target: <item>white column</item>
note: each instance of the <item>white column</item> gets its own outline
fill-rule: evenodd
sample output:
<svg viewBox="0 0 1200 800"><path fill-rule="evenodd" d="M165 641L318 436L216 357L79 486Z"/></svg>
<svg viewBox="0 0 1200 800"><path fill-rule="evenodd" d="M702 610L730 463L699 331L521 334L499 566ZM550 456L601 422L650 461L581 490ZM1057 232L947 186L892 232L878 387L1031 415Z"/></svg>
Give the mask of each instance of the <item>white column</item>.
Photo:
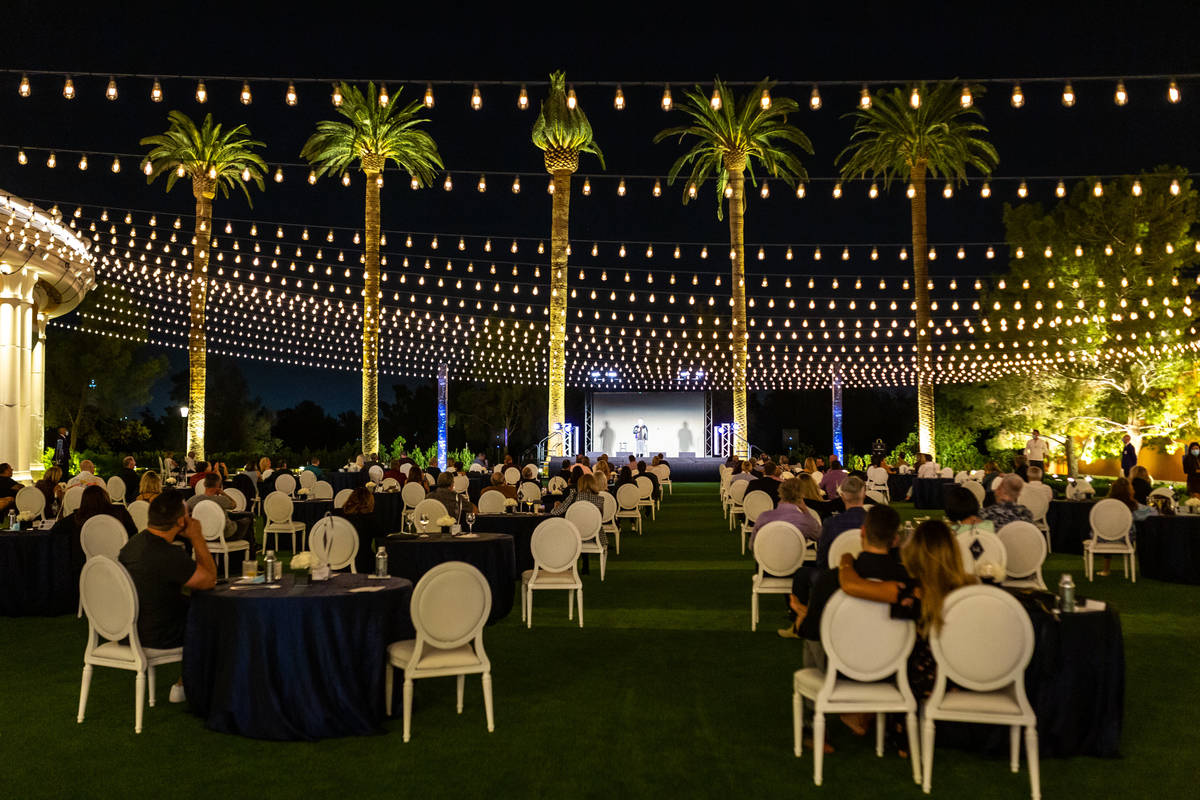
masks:
<svg viewBox="0 0 1200 800"><path fill-rule="evenodd" d="M48 319L43 313L36 313L36 336L32 351L31 390L31 419L30 432L31 452L29 468L31 474L35 479L40 477L44 470L42 459L45 442L45 423L44 419L45 399L46 333Z"/></svg>
<svg viewBox="0 0 1200 800"><path fill-rule="evenodd" d="M35 310L33 291L37 280L37 274L31 270L22 269L10 274L0 274L0 460L12 464L16 480L25 480L31 477L29 467L32 457L31 428L33 335Z"/></svg>

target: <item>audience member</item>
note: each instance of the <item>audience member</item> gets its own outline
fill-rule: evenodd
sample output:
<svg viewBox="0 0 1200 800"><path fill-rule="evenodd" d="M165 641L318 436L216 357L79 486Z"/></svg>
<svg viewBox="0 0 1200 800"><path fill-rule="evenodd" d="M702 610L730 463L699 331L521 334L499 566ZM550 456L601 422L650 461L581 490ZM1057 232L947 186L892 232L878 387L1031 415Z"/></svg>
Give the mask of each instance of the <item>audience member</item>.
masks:
<svg viewBox="0 0 1200 800"><path fill-rule="evenodd" d="M782 468L768 461L763 468L763 477L751 480L746 488L746 494L756 491L764 491L770 496L773 503L779 503L779 491L782 480Z"/></svg>
<svg viewBox="0 0 1200 800"><path fill-rule="evenodd" d="M790 478L778 484L778 503L775 508L761 513L755 521L754 528L749 541L752 549L758 531L769 522L780 521L791 523L809 540L815 541L819 538L821 525L808 510L802 495L802 481L798 478Z"/></svg>
<svg viewBox="0 0 1200 800"><path fill-rule="evenodd" d="M1030 466L1027 470L1027 486L1040 492L1045 496L1047 503L1054 499L1054 492L1053 488L1043 482L1043 469L1035 466Z"/></svg>
<svg viewBox="0 0 1200 800"><path fill-rule="evenodd" d="M253 518L246 516L241 516L236 519L230 517L228 513L235 509L235 501L223 492L221 477L217 473L209 472L203 476L203 491L197 491L187 502L189 513L193 512L200 502L215 502L225 512L225 522L223 532L224 538L228 541L246 540L252 545L249 553L253 554L255 541L252 530Z"/></svg>
<svg viewBox="0 0 1200 800"><path fill-rule="evenodd" d="M22 486L12 478L13 470L10 464L6 463L0 463L0 511L7 511L10 506L15 506L15 499Z"/></svg>
<svg viewBox="0 0 1200 800"><path fill-rule="evenodd" d="M594 474L584 474L579 477L576 487L567 494L564 499L556 504L554 509L550 512L552 516L563 516L572 504L580 502L590 502L599 510L602 518L604 513L604 503L601 488ZM607 536L602 529L599 535L600 541L607 546Z"/></svg>
<svg viewBox="0 0 1200 800"><path fill-rule="evenodd" d="M824 501L825 499L813 475L802 470L795 478L799 483L801 496L804 500L813 501Z"/></svg>
<svg viewBox="0 0 1200 800"><path fill-rule="evenodd" d="M830 458L829 469L824 475L820 483L820 488L824 491L827 496L831 498L838 494L838 490L842 483L847 479L848 475L842 468L841 464L838 460Z"/></svg>
<svg viewBox="0 0 1200 800"><path fill-rule="evenodd" d="M928 454L922 453L918 455L918 465L916 477L921 478L938 478L940 475L940 465Z"/></svg>
<svg viewBox="0 0 1200 800"><path fill-rule="evenodd" d="M1016 454L1013 459L1014 467L1014 473L1023 480L1027 480L1028 458L1023 454Z"/></svg>
<svg viewBox="0 0 1200 800"><path fill-rule="evenodd" d="M865 485L861 479L855 476L849 476L842 483L838 493L845 505L845 511L830 517L823 523L821 535L819 539L816 563L818 569L827 565L829 548L836 537L845 531L863 526L866 514L864 507Z"/></svg>
<svg viewBox="0 0 1200 800"><path fill-rule="evenodd" d="M518 488L508 484L501 473L492 473L489 485L483 488L479 497L488 492L499 492L506 498L515 500L518 496ZM527 482L523 480L522 483Z"/></svg>
<svg viewBox="0 0 1200 800"><path fill-rule="evenodd" d="M95 466L91 460L85 459L80 462L80 472L67 482L67 488L71 488L75 486L95 486L106 487L105 481L95 474Z"/></svg>
<svg viewBox="0 0 1200 800"><path fill-rule="evenodd" d="M62 518L57 522L52 530L63 532L73 535L74 541L78 541L78 536L85 522L94 516L107 515L117 519L124 527L128 536L132 536L138 532L128 510L123 506L113 504L105 488L101 486L87 486L80 495L80 505L73 513Z"/></svg>
<svg viewBox="0 0 1200 800"><path fill-rule="evenodd" d="M1134 492L1134 496L1138 503L1143 505L1149 503L1149 496L1152 489L1152 485L1149 472L1145 466L1135 465L1129 470L1130 482Z"/></svg>
<svg viewBox="0 0 1200 800"><path fill-rule="evenodd" d="M136 489L138 493L135 499L144 501L149 503L163 491L162 481L159 475L155 472L151 470L147 470L143 474Z"/></svg>
<svg viewBox="0 0 1200 800"><path fill-rule="evenodd" d="M1111 483L1108 494L1108 498L1117 499L1126 505L1132 511L1134 523L1154 513L1153 509L1139 503L1134 494L1134 489L1130 479L1121 477ZM1111 556L1104 556L1104 568L1095 574L1104 577L1111 575ZM1135 541L1136 526L1131 526L1130 533L1130 540Z"/></svg>
<svg viewBox="0 0 1200 800"><path fill-rule="evenodd" d="M748 461L735 462L734 471L731 476L730 482L743 481L753 481L756 477L752 471L752 464Z"/></svg>
<svg viewBox="0 0 1200 800"><path fill-rule="evenodd" d="M63 470L57 466L53 466L45 472L40 480L35 483L35 487L41 491L45 499L44 518L49 519L55 518L58 513L58 508L64 488L59 485L63 476Z"/></svg>
<svg viewBox="0 0 1200 800"><path fill-rule="evenodd" d="M994 491L996 502L992 505L985 508L980 512L979 517L983 520L991 521L996 531L1011 522L1020 521L1033 522L1032 515L1028 508L1017 503L1020 492L1025 485L1025 480L1015 475L1005 475Z"/></svg>
<svg viewBox="0 0 1200 800"><path fill-rule="evenodd" d="M121 479L125 485L125 495L123 499L126 504L133 502L137 495L140 479L136 469L136 459L132 456L128 456L123 459L122 466L115 475Z"/></svg>
<svg viewBox="0 0 1200 800"><path fill-rule="evenodd" d="M194 490L200 482L204 480L206 474L211 471L209 463L205 461L201 460L194 462L195 469L188 479L189 484Z"/></svg>
<svg viewBox="0 0 1200 800"><path fill-rule="evenodd" d="M984 470L985 474L982 480L982 484L986 490L990 490L995 478L1002 476L997 464L994 460L990 460L985 463Z"/></svg>
<svg viewBox="0 0 1200 800"><path fill-rule="evenodd" d="M373 493L363 485L354 489L341 509L335 510L334 514L344 516L354 526L359 538L359 546L355 561L355 568L359 573L370 574L374 572L376 542L385 538L386 532L380 519L375 513L375 498Z"/></svg>
<svg viewBox="0 0 1200 800"><path fill-rule="evenodd" d="M320 466L320 458L315 456L308 461L310 462L301 468L301 472L307 471L313 473L319 481L323 476L323 471Z"/></svg>
<svg viewBox="0 0 1200 800"><path fill-rule="evenodd" d="M447 510L449 515L459 522L465 510L474 510L474 506L466 499L453 490L453 475L447 472L443 472L438 476L436 488L428 493L427 497L440 501Z"/></svg>
<svg viewBox="0 0 1200 800"><path fill-rule="evenodd" d="M964 530L976 531L981 530L994 531L993 522L979 518L980 507L975 495L966 487L959 485L947 487L944 493L945 505L945 516L955 533Z"/></svg>
<svg viewBox="0 0 1200 800"><path fill-rule="evenodd" d="M637 473L635 476L635 483L637 477L646 477L652 482L652 490L651 497L656 500L660 498L661 492L658 481L658 477L653 473L648 471L645 461L637 461Z"/></svg>

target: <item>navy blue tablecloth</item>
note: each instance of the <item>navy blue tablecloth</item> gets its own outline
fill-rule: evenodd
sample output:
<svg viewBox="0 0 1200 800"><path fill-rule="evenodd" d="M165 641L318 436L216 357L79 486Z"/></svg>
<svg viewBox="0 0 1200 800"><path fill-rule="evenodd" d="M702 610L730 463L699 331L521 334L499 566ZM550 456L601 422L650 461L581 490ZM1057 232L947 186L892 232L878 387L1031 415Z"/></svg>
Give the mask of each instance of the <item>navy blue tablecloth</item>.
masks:
<svg viewBox="0 0 1200 800"><path fill-rule="evenodd" d="M319 479L331 484L335 494L344 489L354 489L365 485L370 480L368 471L353 472L333 471L323 471ZM296 482L299 486L299 478Z"/></svg>
<svg viewBox="0 0 1200 800"><path fill-rule="evenodd" d="M63 532L37 531L9 532L0 532L0 616L52 616L76 612L78 605L78 580L83 561L78 536Z"/></svg>
<svg viewBox="0 0 1200 800"><path fill-rule="evenodd" d="M954 485L953 479L939 478L914 478L912 484L912 500L915 509L944 509L945 505L944 496L945 487Z"/></svg>
<svg viewBox="0 0 1200 800"><path fill-rule="evenodd" d="M913 474L910 473L906 474L889 474L888 479L888 486L891 502L897 502L904 501L907 497L909 491L912 487L914 478Z"/></svg>
<svg viewBox="0 0 1200 800"><path fill-rule="evenodd" d="M343 572L328 581L295 587L289 574L278 589L237 590L228 585L192 595L184 646L183 677L189 707L213 730L271 740L306 740L378 733L384 718L384 671L387 645L416 635L408 612L413 583L397 578L378 580ZM353 587L381 586L380 591L352 592Z"/></svg>
<svg viewBox="0 0 1200 800"><path fill-rule="evenodd" d="M533 560L530 547L533 532L540 523L549 517L544 514L520 513L478 514L473 528L474 532L501 533L511 536L514 543L516 566L516 576L533 568Z"/></svg>
<svg viewBox="0 0 1200 800"><path fill-rule="evenodd" d="M1082 542L1091 537L1090 520L1090 513L1097 501L1052 500L1048 507L1046 519L1050 531L1052 548L1055 553L1067 553L1082 554Z"/></svg>
<svg viewBox="0 0 1200 800"><path fill-rule="evenodd" d="M449 561L461 561L477 567L485 576L491 589L492 603L489 624L499 621L511 612L513 602L515 581L518 576L513 537L507 534L477 533L473 539L435 534L424 538L410 535L394 535L387 538L388 566L390 575L407 579L416 584L425 573L442 563Z"/></svg>
<svg viewBox="0 0 1200 800"><path fill-rule="evenodd" d="M375 508L373 515L378 521L379 530L384 534L399 532L401 528L403 501L400 493L381 492L375 494ZM333 500L295 500L293 507L293 520L304 524L309 529L325 515L333 512Z"/></svg>
<svg viewBox="0 0 1200 800"><path fill-rule="evenodd" d="M1139 570L1144 577L1165 581L1188 584L1200 584L1200 515L1152 516L1137 523L1137 558Z"/></svg>

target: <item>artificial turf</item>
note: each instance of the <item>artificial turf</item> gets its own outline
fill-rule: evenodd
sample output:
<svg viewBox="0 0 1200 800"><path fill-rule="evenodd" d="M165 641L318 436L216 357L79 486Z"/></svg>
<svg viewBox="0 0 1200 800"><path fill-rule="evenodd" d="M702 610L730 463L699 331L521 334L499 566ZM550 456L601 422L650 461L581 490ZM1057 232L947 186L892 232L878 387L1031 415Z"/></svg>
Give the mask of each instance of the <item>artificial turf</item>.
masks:
<svg viewBox="0 0 1200 800"><path fill-rule="evenodd" d="M585 581L585 628L567 620L565 596L545 592L536 598L534 629L525 630L518 609L484 633L495 684L496 730L487 734L478 678L468 678L464 714L455 715L452 678L416 682L412 741L404 744L397 715L381 735L306 743L258 741L209 731L182 706L166 703L166 687L178 676L178 665L160 668L158 706L146 710L143 734L133 733L133 674L97 668L84 724L75 723L86 622L73 617L0 619L0 798L171 796L192 797L365 796L745 797L793 794L847 798L920 797L907 764L891 753L877 760L871 739L857 739L835 721L828 728L836 753L826 758L823 787L811 784L811 752L796 760L791 745L791 676L801 660L799 644L774 634L785 621L781 606L767 597L758 633L749 632L751 557L742 555L720 512L715 484L678 484L642 537L623 532L621 556L611 556L605 583L594 568ZM1044 797L1196 797L1197 758L1191 716L1200 701L1200 588L1141 579L1133 586L1118 573L1087 586L1078 556L1053 555L1046 566L1047 580L1071 570L1086 595L1113 603L1121 610L1127 661L1125 719L1121 759L1043 759L1041 783ZM1028 773L1011 774L1005 760L939 746L934 763L933 792L939 796L979 800L1028 796Z"/></svg>

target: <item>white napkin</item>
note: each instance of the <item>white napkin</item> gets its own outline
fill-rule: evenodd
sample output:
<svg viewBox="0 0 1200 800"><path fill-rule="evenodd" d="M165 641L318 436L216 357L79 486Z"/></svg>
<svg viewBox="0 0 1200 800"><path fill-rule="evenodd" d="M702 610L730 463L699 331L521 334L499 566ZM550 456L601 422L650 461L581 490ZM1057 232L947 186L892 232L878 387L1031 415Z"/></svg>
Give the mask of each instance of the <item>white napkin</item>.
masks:
<svg viewBox="0 0 1200 800"><path fill-rule="evenodd" d="M362 587L358 587L348 590L352 593L367 592L377 592L387 587L382 586L363 586Z"/></svg>

